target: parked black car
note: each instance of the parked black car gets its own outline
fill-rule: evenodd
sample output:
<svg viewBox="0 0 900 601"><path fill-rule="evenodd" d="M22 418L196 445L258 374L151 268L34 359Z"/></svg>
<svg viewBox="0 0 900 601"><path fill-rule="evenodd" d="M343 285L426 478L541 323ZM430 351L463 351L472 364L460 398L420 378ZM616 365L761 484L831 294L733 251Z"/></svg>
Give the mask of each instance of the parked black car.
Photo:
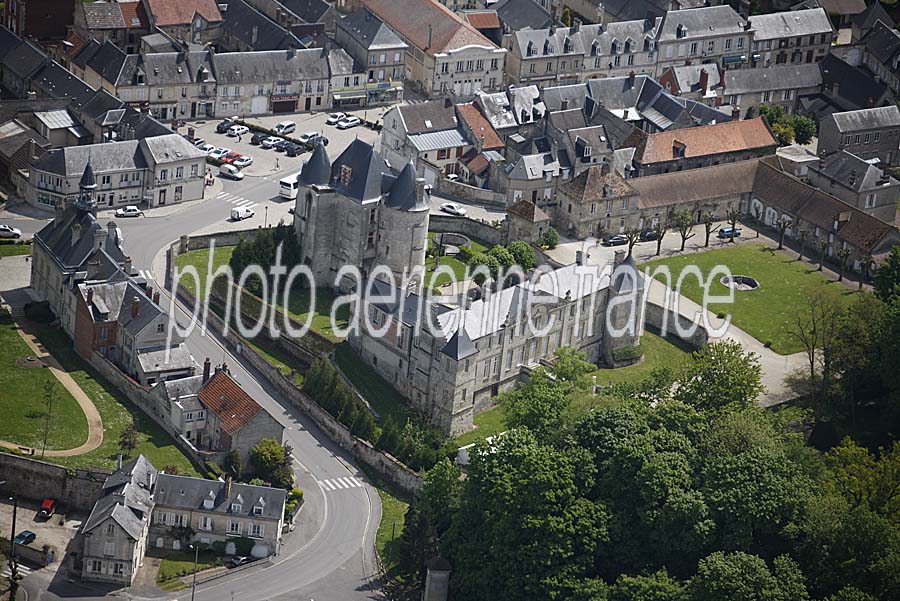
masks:
<svg viewBox="0 0 900 601"><path fill-rule="evenodd" d="M290 142L284 146L284 151L286 156L293 157L299 156L301 154L306 151L305 147L301 145Z"/></svg>
<svg viewBox="0 0 900 601"><path fill-rule="evenodd" d="M235 123L229 119L226 119L218 124L216 127L216 132L222 134L226 133L231 126Z"/></svg>
<svg viewBox="0 0 900 601"><path fill-rule="evenodd" d="M272 146L272 149L278 152L285 151L288 146L294 144L287 140L281 140Z"/></svg>
<svg viewBox="0 0 900 601"><path fill-rule="evenodd" d="M628 244L628 237L620 234L614 235L608 235L603 238L603 246L619 246Z"/></svg>
<svg viewBox="0 0 900 601"><path fill-rule="evenodd" d="M639 241L656 241L659 237L659 232L654 229L648 229L640 232Z"/></svg>
<svg viewBox="0 0 900 601"><path fill-rule="evenodd" d="M265 139L270 135L266 133L258 132L252 135L250 142L253 145L258 145Z"/></svg>
<svg viewBox="0 0 900 601"><path fill-rule="evenodd" d="M308 141L309 144L314 147L317 143L321 142L323 146L327 146L329 143L329 139L322 134L318 134L311 137Z"/></svg>

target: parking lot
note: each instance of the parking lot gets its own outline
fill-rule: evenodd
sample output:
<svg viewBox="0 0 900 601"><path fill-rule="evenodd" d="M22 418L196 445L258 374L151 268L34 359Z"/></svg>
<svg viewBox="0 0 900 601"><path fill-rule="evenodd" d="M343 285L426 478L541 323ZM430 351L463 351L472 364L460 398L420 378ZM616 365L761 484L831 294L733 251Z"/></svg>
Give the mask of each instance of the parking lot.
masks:
<svg viewBox="0 0 900 601"><path fill-rule="evenodd" d="M221 147L253 157L253 164L243 169L245 176L280 178L300 170L303 162L309 158L309 152L304 153L297 157L287 157L285 153L250 144L253 131L238 138L216 133L216 127L222 120L190 121L186 126L179 129L180 133L187 134L189 126L194 128L194 135L217 147ZM274 115L259 117L248 117L243 121L273 130L277 123L284 121L293 121L296 125L296 130L287 136L296 139L306 132L314 132L324 135L329 141L327 148L329 156L333 159L337 156L355 139L361 139L380 148L380 133L361 125L347 130L340 130L333 126L325 123L330 113L300 113L289 115ZM366 111L355 111L346 113L355 115L362 119L380 119L387 108L379 108Z"/></svg>
<svg viewBox="0 0 900 601"><path fill-rule="evenodd" d="M82 516L70 516L57 513L49 519L38 518L39 504L30 501L20 500L17 513L16 528L16 534L26 530L34 532L37 536L31 546L39 549L46 545L55 548L56 564L62 558L82 523ZM4 537L8 537L12 527L13 504L4 497L0 506L0 530ZM30 566L34 568L39 566Z"/></svg>

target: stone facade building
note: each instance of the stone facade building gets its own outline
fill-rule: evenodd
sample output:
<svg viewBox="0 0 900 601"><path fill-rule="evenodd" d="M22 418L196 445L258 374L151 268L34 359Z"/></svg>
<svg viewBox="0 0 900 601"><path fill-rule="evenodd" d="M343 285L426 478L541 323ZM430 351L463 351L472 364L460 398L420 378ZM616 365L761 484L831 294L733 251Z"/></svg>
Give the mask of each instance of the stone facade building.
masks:
<svg viewBox="0 0 900 601"><path fill-rule="evenodd" d="M403 97L403 82L406 76L405 58L408 47L386 24L366 8L361 8L353 13L337 21L335 36L335 40L365 71L365 105L372 106L401 102ZM335 105L340 98L339 93L336 89L333 93Z"/></svg>
<svg viewBox="0 0 900 601"><path fill-rule="evenodd" d="M896 220L897 200L900 195L900 182L874 164L846 151L841 151L823 158L820 166L811 167L808 171L809 182L814 186L842 200L852 206L870 215L891 224Z"/></svg>
<svg viewBox="0 0 900 601"><path fill-rule="evenodd" d="M829 54L834 36L831 21L823 8L809 9L767 14L753 15L749 20L749 25L753 32L753 50L752 61L754 66L766 67L787 64L813 63L822 61Z"/></svg>
<svg viewBox="0 0 900 601"><path fill-rule="evenodd" d="M714 6L665 12L657 38L657 54L656 75L660 76L667 68L683 65L687 62L715 64L724 70L749 66L752 32L749 23L729 6L725 4L720 6Z"/></svg>
<svg viewBox="0 0 900 601"><path fill-rule="evenodd" d="M896 105L836 113L831 114L820 122L818 151L821 155L843 150L856 155L865 160L877 158L883 165L892 166L900 163L900 151L900 111Z"/></svg>

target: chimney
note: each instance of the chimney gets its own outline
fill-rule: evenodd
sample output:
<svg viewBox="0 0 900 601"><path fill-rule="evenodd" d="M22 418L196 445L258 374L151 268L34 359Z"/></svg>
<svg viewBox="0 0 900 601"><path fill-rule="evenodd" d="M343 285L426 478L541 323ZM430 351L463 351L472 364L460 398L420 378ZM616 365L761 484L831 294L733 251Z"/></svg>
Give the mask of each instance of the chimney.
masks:
<svg viewBox="0 0 900 601"><path fill-rule="evenodd" d="M145 292L148 298L152 300L153 296L153 286L148 283L145 288Z"/></svg>
<svg viewBox="0 0 900 601"><path fill-rule="evenodd" d="M574 18L572 22L572 31L576 33L580 31L581 24L581 20L578 18Z"/></svg>
<svg viewBox="0 0 900 601"><path fill-rule="evenodd" d="M738 120L740 119L741 110L739 106L733 106L732 109L731 115L733 119Z"/></svg>
<svg viewBox="0 0 900 601"><path fill-rule="evenodd" d="M127 273L126 274L130 276L132 271L132 260L130 256L126 256L124 262L123 270Z"/></svg>
<svg viewBox="0 0 900 601"><path fill-rule="evenodd" d="M621 249L615 251L613 266L614 268L617 267L623 263L626 257L626 251Z"/></svg>
<svg viewBox="0 0 900 601"><path fill-rule="evenodd" d="M352 168L348 165L341 165L340 179L343 186L349 186L350 181L352 176Z"/></svg>
<svg viewBox="0 0 900 601"><path fill-rule="evenodd" d="M673 144L673 158L681 158L685 156L686 146L684 143L674 139Z"/></svg>
<svg viewBox="0 0 900 601"><path fill-rule="evenodd" d="M583 251L579 250L577 250L575 260L576 264L580 266L583 265Z"/></svg>
<svg viewBox="0 0 900 601"><path fill-rule="evenodd" d="M138 296L134 296L132 299L132 305L131 312L132 318L136 318L139 314L140 304L140 300Z"/></svg>
<svg viewBox="0 0 900 601"><path fill-rule="evenodd" d="M252 27L251 34L251 44L255 46L258 40L258 27L259 26L255 25Z"/></svg>
<svg viewBox="0 0 900 601"><path fill-rule="evenodd" d="M93 303L93 290L92 288L88 288L87 293L87 303L90 307Z"/></svg>
<svg viewBox="0 0 900 601"><path fill-rule="evenodd" d="M430 24L428 25L427 40L425 48L426 50L431 48L432 41L432 25Z"/></svg>
<svg viewBox="0 0 900 601"><path fill-rule="evenodd" d="M838 81L834 81L836 82L833 82L831 87L831 91L834 96L838 96L840 87L840 85Z"/></svg>
<svg viewBox="0 0 900 601"><path fill-rule="evenodd" d="M549 36L554 36L556 32L556 29L555 24L551 24L549 28Z"/></svg>
<svg viewBox="0 0 900 601"><path fill-rule="evenodd" d="M425 194L426 180L423 178L416 178L416 197L418 202L425 203Z"/></svg>
<svg viewBox="0 0 900 601"><path fill-rule="evenodd" d="M102 245L104 238L106 238L106 231L99 227L95 229L93 237L93 245L94 249L99 249Z"/></svg>
<svg viewBox="0 0 900 601"><path fill-rule="evenodd" d="M61 220L63 215L65 211L65 200L59 200L55 205L55 218Z"/></svg>
<svg viewBox="0 0 900 601"><path fill-rule="evenodd" d="M160 295L159 291L155 291L153 297L153 302L158 305L159 305Z"/></svg>
<svg viewBox="0 0 900 601"><path fill-rule="evenodd" d="M560 110L564 110L563 111L568 109L568 99L562 99L561 101L561 105Z"/></svg>
<svg viewBox="0 0 900 601"><path fill-rule="evenodd" d="M709 83L709 74L705 68L701 69L699 77L699 82L701 94L705 96L706 95Z"/></svg>
<svg viewBox="0 0 900 601"><path fill-rule="evenodd" d="M610 164L608 160L604 157L600 164L600 172L601 176L609 175L610 171Z"/></svg>
<svg viewBox="0 0 900 601"><path fill-rule="evenodd" d="M207 357L204 362L203 367L203 373L202 382L204 383L208 381L210 377L210 373L211 363L209 357Z"/></svg>
<svg viewBox="0 0 900 601"><path fill-rule="evenodd" d="M226 476L225 483L225 490L224 494L226 500L230 500L232 489L232 477L230 476Z"/></svg>
<svg viewBox="0 0 900 601"><path fill-rule="evenodd" d="M629 72L628 79L628 84L629 88L633 88L634 87L635 79L635 73L633 70Z"/></svg>

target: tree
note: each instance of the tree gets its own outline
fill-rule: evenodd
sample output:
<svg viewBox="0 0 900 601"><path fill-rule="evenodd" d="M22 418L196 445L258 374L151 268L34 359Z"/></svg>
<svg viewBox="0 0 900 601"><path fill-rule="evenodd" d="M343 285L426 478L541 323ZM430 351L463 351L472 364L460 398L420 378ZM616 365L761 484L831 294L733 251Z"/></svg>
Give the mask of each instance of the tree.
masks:
<svg viewBox="0 0 900 601"><path fill-rule="evenodd" d="M792 144L796 135L793 127L791 124L783 122L776 122L771 126L771 130L779 146L786 146Z"/></svg>
<svg viewBox="0 0 900 601"><path fill-rule="evenodd" d="M706 211L703 215L703 221L705 237L704 247L709 247L709 245L712 233L719 229L715 224L714 218L712 214Z"/></svg>
<svg viewBox="0 0 900 601"><path fill-rule="evenodd" d="M656 251L656 256L660 255L664 237L668 230L668 221L665 219L657 219L655 225L653 229L656 234L656 240L657 244Z"/></svg>
<svg viewBox="0 0 900 601"><path fill-rule="evenodd" d="M231 449L226 456L223 467L225 471L235 479L240 481L242 470L242 459L237 449Z"/></svg>
<svg viewBox="0 0 900 601"><path fill-rule="evenodd" d="M516 264L520 266L525 271L531 269L535 263L535 253L531 245L523 241L514 241L507 245L507 248L512 255Z"/></svg>
<svg viewBox="0 0 900 601"><path fill-rule="evenodd" d="M734 207L727 210L726 214L726 218L728 222L731 229L729 241L731 243L735 243L735 237L737 229L737 226L740 214L738 208Z"/></svg>
<svg viewBox="0 0 900 601"><path fill-rule="evenodd" d="M752 206L751 211L752 219L753 217L754 228L756 231L756 238L759 238L759 233L760 225L762 221L762 214L763 210L762 205L759 204Z"/></svg>
<svg viewBox="0 0 900 601"><path fill-rule="evenodd" d="M584 375L596 369L595 365L587 360L585 353L574 348L570 347L564 347L557 349L554 353L554 359L552 367L552 371L557 380L571 382L576 382L581 379Z"/></svg>
<svg viewBox="0 0 900 601"><path fill-rule="evenodd" d="M837 251L837 255L839 259L839 276L837 281L840 282L844 279L845 270L846 270L847 263L851 254L851 250L848 248L843 248Z"/></svg>
<svg viewBox="0 0 900 601"><path fill-rule="evenodd" d="M640 239L641 235L641 230L636 228L628 228L624 233L627 240L628 252L629 256L632 252L633 248Z"/></svg>
<svg viewBox="0 0 900 601"><path fill-rule="evenodd" d="M693 232L693 219L691 213L686 210L679 210L672 215L673 223L677 230L681 238L681 243L680 252L684 251L687 240L691 238L695 235Z"/></svg>
<svg viewBox="0 0 900 601"><path fill-rule="evenodd" d="M783 215L776 223L777 228L779 233L779 241L777 249L782 251L783 247L784 241L787 230L791 228L793 221L789 218Z"/></svg>
<svg viewBox="0 0 900 601"><path fill-rule="evenodd" d="M560 237L556 229L552 227L549 227L546 232L545 231L541 238L541 243L545 246L550 249L554 249L558 245Z"/></svg>
<svg viewBox="0 0 900 601"><path fill-rule="evenodd" d="M673 397L702 411L713 409L719 409L732 405L738 407L750 407L764 390L762 383L762 369L757 356L753 353L745 353L740 343L730 340L722 340L708 344L691 354L688 363L678 381Z"/></svg>
<svg viewBox="0 0 900 601"><path fill-rule="evenodd" d="M802 228L799 231L799 235L801 242L800 252L798 258L801 262L805 256L806 243L809 236L809 230Z"/></svg>
<svg viewBox="0 0 900 601"><path fill-rule="evenodd" d="M839 495L848 501L853 508L861 507L883 516L900 527L900 444L890 449L879 449L879 458L867 449L859 446L851 438L844 438L840 445L825 453L825 463L829 471L829 476L826 485L829 491Z"/></svg>
<svg viewBox="0 0 900 601"><path fill-rule="evenodd" d="M264 438L251 449L250 456L251 462L254 467L256 475L266 481L270 482L272 486L283 488L291 490L293 482L293 471L291 467L290 449L273 438Z"/></svg>
<svg viewBox="0 0 900 601"><path fill-rule="evenodd" d="M794 115L793 120L793 126L796 142L801 145L805 145L809 143L816 134L816 124L814 120L808 117L801 115Z"/></svg>
<svg viewBox="0 0 900 601"><path fill-rule="evenodd" d="M488 255L494 258L498 262L499 267L508 269L516 263L515 258L511 252L504 246L497 245L488 250Z"/></svg>
<svg viewBox="0 0 900 601"><path fill-rule="evenodd" d="M823 271L824 262L828 247L828 242L827 238L823 236L816 241L816 245L819 251L818 271Z"/></svg>
<svg viewBox="0 0 900 601"><path fill-rule="evenodd" d="M684 597L683 585L673 578L664 569L646 576L642 575L637 576L623 575L618 578L614 586L610 589L608 597L609 601L683 601Z"/></svg>
<svg viewBox="0 0 900 601"><path fill-rule="evenodd" d="M877 296L884 302L889 302L895 298L900 297L900 247L894 246L888 256L879 266L874 277L874 289Z"/></svg>
<svg viewBox="0 0 900 601"><path fill-rule="evenodd" d="M802 307L798 308L793 321L788 327L788 332L802 344L806 353L809 367L809 380L812 385L816 382L818 369L821 365L823 387L830 382L833 349L836 342L837 328L843 312L842 306L837 293L829 289L807 289L804 293L804 301Z"/></svg>
<svg viewBox="0 0 900 601"><path fill-rule="evenodd" d="M862 290L864 282L869 278L871 268L873 259L871 252L872 251L868 251L862 265L863 270L859 282L858 289Z"/></svg>
<svg viewBox="0 0 900 601"><path fill-rule="evenodd" d="M687 597L692 601L720 601L726 599L730 601L768 601L807 600L809 596L803 583L804 578L798 565L785 555L775 559L775 575L770 571L764 560L757 556L741 552L725 553L717 551L700 561L696 573L690 580L687 586Z"/></svg>
<svg viewBox="0 0 900 601"><path fill-rule="evenodd" d="M476 253L471 255L468 261L469 268L474 273L476 268L480 265L485 266L489 271L491 276L496 277L500 267L499 261L492 255L485 253ZM474 280L479 286L485 284L486 276L480 273L474 276Z"/></svg>
<svg viewBox="0 0 900 601"><path fill-rule="evenodd" d="M120 449L126 457L130 456L131 452L137 448L139 440L133 422L128 424L122 432L119 439L119 447Z"/></svg>
<svg viewBox="0 0 900 601"><path fill-rule="evenodd" d="M513 428L524 427L531 431L538 441L545 444L558 439L564 430L564 421L571 402L569 395L572 387L562 382L554 382L539 374L533 374L534 378L532 385L520 388L500 395L499 402L506 416L507 425Z"/></svg>

